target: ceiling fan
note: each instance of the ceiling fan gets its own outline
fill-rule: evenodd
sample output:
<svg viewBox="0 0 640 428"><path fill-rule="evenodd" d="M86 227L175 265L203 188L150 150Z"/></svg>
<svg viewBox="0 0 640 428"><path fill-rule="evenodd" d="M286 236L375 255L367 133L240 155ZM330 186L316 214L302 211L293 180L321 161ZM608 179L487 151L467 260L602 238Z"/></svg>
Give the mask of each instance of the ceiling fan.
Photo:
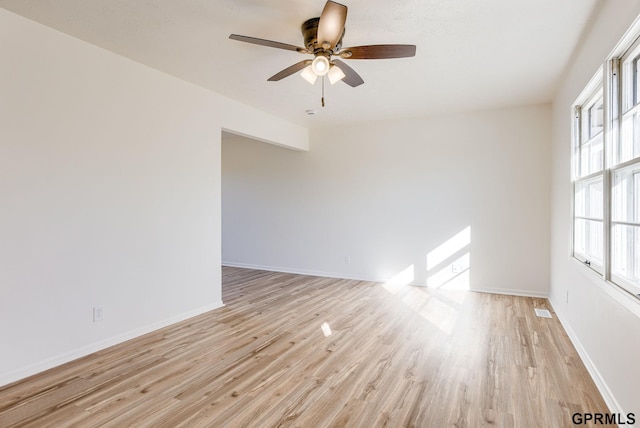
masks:
<svg viewBox="0 0 640 428"><path fill-rule="evenodd" d="M341 80L351 87L356 87L364 83L360 75L345 63L336 57L344 59L383 59L413 57L416 51L416 45L390 44L370 45L342 48L342 40L344 36L347 13L347 6L328 0L320 17L309 19L302 24L301 28L304 39L304 47L258 38L234 34L230 35L229 39L265 46L313 55L314 59L305 59L273 75L267 81L278 81L295 73L302 70L301 76L311 84L315 83L317 77L327 75L331 85Z"/></svg>

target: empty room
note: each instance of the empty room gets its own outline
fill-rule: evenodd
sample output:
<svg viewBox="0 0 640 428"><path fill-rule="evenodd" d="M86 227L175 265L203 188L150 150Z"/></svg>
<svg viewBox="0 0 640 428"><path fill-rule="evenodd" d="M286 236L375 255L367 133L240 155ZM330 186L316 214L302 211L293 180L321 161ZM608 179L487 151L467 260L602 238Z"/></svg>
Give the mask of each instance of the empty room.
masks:
<svg viewBox="0 0 640 428"><path fill-rule="evenodd" d="M260 0L0 0L0 427L517 427L632 426L640 423L640 55L640 3L634 0L396 0L392 1Z"/></svg>

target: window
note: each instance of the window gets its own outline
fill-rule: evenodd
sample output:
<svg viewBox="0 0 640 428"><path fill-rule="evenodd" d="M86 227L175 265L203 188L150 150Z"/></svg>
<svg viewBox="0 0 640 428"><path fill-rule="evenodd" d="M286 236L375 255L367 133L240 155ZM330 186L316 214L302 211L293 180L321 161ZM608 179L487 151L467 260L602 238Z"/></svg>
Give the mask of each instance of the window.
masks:
<svg viewBox="0 0 640 428"><path fill-rule="evenodd" d="M640 41L637 41L620 60L620 84L618 89L621 102L620 129L619 137L613 141L613 148L611 174L611 280L636 295L640 294L640 88L639 81Z"/></svg>
<svg viewBox="0 0 640 428"><path fill-rule="evenodd" d="M573 248L575 257L600 273L604 273L604 195L603 191L604 179L604 99L602 73L600 72L594 78L585 91L585 95L581 97L584 101L575 107L574 148L574 203Z"/></svg>
<svg viewBox="0 0 640 428"><path fill-rule="evenodd" d="M601 71L592 79L576 102L574 108L573 159L573 256L601 275L604 279L640 299L640 38L619 57L611 59Z"/></svg>
<svg viewBox="0 0 640 428"><path fill-rule="evenodd" d="M622 59L621 76L622 101L621 136L615 143L614 158L613 156L614 163L621 163L636 158L640 155L640 91L638 83L639 72L638 68L640 57L640 46Z"/></svg>

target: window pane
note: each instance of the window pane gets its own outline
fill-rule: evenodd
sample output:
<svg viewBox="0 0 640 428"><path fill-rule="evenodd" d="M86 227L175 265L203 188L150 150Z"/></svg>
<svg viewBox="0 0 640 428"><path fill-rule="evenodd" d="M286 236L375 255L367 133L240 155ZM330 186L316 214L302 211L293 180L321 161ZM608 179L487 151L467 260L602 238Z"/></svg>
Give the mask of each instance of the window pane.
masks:
<svg viewBox="0 0 640 428"><path fill-rule="evenodd" d="M637 285L640 285L640 227L634 226L622 225L618 224L613 226L612 231L612 268L614 274L620 276Z"/></svg>
<svg viewBox="0 0 640 428"><path fill-rule="evenodd" d="M597 221L577 218L575 221L574 238L574 252L582 256L589 261L602 265L603 261L603 224L601 221Z"/></svg>
<svg viewBox="0 0 640 428"><path fill-rule="evenodd" d="M588 121L589 125L588 134L588 139L592 138L599 133L603 131L603 100L601 97L588 111Z"/></svg>
<svg viewBox="0 0 640 428"><path fill-rule="evenodd" d="M604 150L602 134L601 134L582 146L581 171L581 176L585 176L595 172L601 171L603 168L603 152Z"/></svg>
<svg viewBox="0 0 640 428"><path fill-rule="evenodd" d="M612 203L612 217L613 221L626 222L640 222L640 163L614 172L613 180Z"/></svg>
<svg viewBox="0 0 640 428"><path fill-rule="evenodd" d="M581 106L577 108L577 122L579 127L579 131L577 144L579 147L578 158L575 163L579 168L576 175L580 178L602 170L604 166L604 159L603 155L604 151L603 134L604 116L603 89L600 85L586 102Z"/></svg>
<svg viewBox="0 0 640 428"><path fill-rule="evenodd" d="M617 164L640 156L640 113L631 114L625 115L622 121L622 128L620 142L620 146L617 152L619 153Z"/></svg>
<svg viewBox="0 0 640 428"><path fill-rule="evenodd" d="M576 182L575 187L575 215L579 217L585 217L593 219L603 219L603 184L602 177L597 177L586 181Z"/></svg>
<svg viewBox="0 0 640 428"><path fill-rule="evenodd" d="M620 141L616 143L613 151L615 163L620 163L640 156L640 113L632 111L633 109L640 101L640 91L638 78L639 74L638 68L640 56L636 56L625 61L622 68L623 72L622 87L623 113L621 123L621 128Z"/></svg>

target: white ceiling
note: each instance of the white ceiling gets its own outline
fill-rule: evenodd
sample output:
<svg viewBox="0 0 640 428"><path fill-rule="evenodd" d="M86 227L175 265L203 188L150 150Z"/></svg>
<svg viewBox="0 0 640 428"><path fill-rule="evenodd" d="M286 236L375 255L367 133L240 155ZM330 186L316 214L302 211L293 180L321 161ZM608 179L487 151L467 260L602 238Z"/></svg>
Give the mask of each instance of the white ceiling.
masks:
<svg viewBox="0 0 640 428"><path fill-rule="evenodd" d="M129 58L303 125L328 126L357 121L373 120L549 102L562 72L597 2L591 0L343 0L349 9L343 46L390 43L416 44L417 53L415 58L384 60L352 60L347 62L366 80L364 85L353 89L343 83L326 86L326 108L320 108L320 79L313 87L295 74L279 82L266 82L268 77L304 58L298 53L228 40L231 32L303 46L300 23L321 13L325 0L0 0L0 6L24 16ZM319 112L310 118L304 112L314 108Z"/></svg>

